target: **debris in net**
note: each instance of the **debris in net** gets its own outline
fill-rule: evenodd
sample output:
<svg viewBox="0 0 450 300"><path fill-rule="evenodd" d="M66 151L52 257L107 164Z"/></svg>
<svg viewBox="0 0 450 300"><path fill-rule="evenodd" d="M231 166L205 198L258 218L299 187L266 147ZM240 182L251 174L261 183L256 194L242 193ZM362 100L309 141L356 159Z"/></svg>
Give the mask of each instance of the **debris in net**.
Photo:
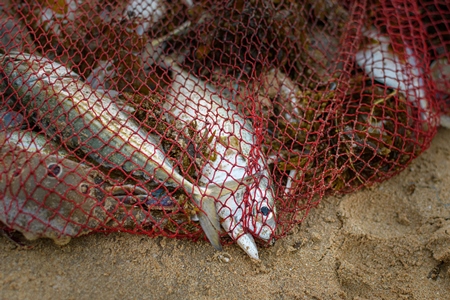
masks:
<svg viewBox="0 0 450 300"><path fill-rule="evenodd" d="M154 67L150 73L146 71L144 62L139 55L119 50L116 56L107 61L99 60L88 76L85 81L94 89L114 90L118 92L124 92L148 96L152 95L153 91L164 86L164 77L161 70Z"/></svg>
<svg viewBox="0 0 450 300"><path fill-rule="evenodd" d="M103 89L108 90L112 89L133 94L140 95L152 96L152 91L164 88L169 80L155 64L162 53L165 42L175 36L185 31L190 26L191 22L187 21L166 35L146 42L140 51L129 53L119 50L117 54L109 60L99 60L86 79L86 81L94 89Z"/></svg>
<svg viewBox="0 0 450 300"><path fill-rule="evenodd" d="M305 182L307 180L311 180L314 174L310 174L311 177L301 171L302 176L308 176L299 181L297 176L292 177L293 171L306 167L311 161L310 157L319 155L313 152L320 147L324 147L326 145L319 145L320 133L327 115L327 111L332 104L335 98L335 91L325 88L320 89L317 87L313 90L306 88L301 89L302 85L296 83L287 76L280 69L273 69L263 74L262 86L273 104L274 110L268 129L272 134L266 136L265 143L268 153L278 154L278 159L276 164L277 168L287 179L285 191L299 189L297 188L292 188L293 181Z"/></svg>
<svg viewBox="0 0 450 300"><path fill-rule="evenodd" d="M284 194L291 195L295 191L305 195L313 192L302 182L312 182L317 174L326 174L331 170L340 170L338 175L324 177L324 186L328 188L328 193L347 192L383 178L392 176L402 170L407 163L421 152L421 137L414 134L415 128L413 123L416 118L417 110L410 106L403 94L393 91L389 94L380 86L367 84L364 77L355 77L349 81L350 85L347 93L344 97L342 107L330 116L330 110L336 96L334 89L315 90L305 89L303 91L280 71L270 71L267 76L267 91L274 104L275 112L281 116L275 119L277 125L271 128L272 133L265 144L270 145L272 151L280 154L276 167L287 180ZM326 128L322 127L326 119L330 120Z"/></svg>
<svg viewBox="0 0 450 300"><path fill-rule="evenodd" d="M167 9L164 1L158 0L130 0L125 10L124 14L124 18L128 20L132 19L138 23L138 24L135 30L138 35L142 35L146 33L150 26L158 22L165 16Z"/></svg>
<svg viewBox="0 0 450 300"><path fill-rule="evenodd" d="M341 73L343 66L343 61L340 60L340 52L344 50L339 43L339 39L341 35L332 35L330 28L305 28L305 30L298 33L298 37L295 41L297 46L299 59L295 58L288 64L295 65L297 72L294 74L289 74L293 79L303 87L306 87L311 90L315 90L316 88L326 86L335 81Z"/></svg>
<svg viewBox="0 0 450 300"><path fill-rule="evenodd" d="M98 66L91 71L89 75L86 79L85 82L89 84L94 90L102 89L106 89L108 88L107 83L108 79L116 74L113 63L110 61L103 61L99 60L97 64Z"/></svg>
<svg viewBox="0 0 450 300"><path fill-rule="evenodd" d="M15 51L21 51L30 52L35 50L34 46L28 31L25 25L22 21L18 19L11 15L11 4L8 3L3 6L0 3L0 47L4 52Z"/></svg>
<svg viewBox="0 0 450 300"><path fill-rule="evenodd" d="M337 167L342 171L334 183L335 188L342 191L350 190L356 186L379 181L391 177L401 171L414 158L422 151L423 137L416 134L414 122L420 121L420 114L418 108L411 104L402 93L395 89L386 94L386 89L378 84L363 86L364 82L355 80L347 93L342 111L337 112L335 122L335 128L339 141L336 150Z"/></svg>
<svg viewBox="0 0 450 300"><path fill-rule="evenodd" d="M36 47L48 58L61 63L69 67L84 78L88 76L98 60L109 61L118 49L126 53L137 53L141 51L147 40L147 36L140 36L134 31L127 27L128 25L119 23L120 17L116 11L123 8L122 4L114 5L108 2L88 1L69 1L76 4L76 9L69 9L67 13L73 16L69 18L66 14L56 13L47 14L54 11L54 7L45 3L41 5L34 3L25 3L15 8L20 15L24 15L31 34L35 39Z"/></svg>
<svg viewBox="0 0 450 300"><path fill-rule="evenodd" d="M166 42L174 37L184 33L189 29L191 25L191 21L187 21L182 24L167 34L161 37L152 40L146 44L142 52L141 57L144 63L148 66L154 65L156 61L158 61L163 51L163 46Z"/></svg>
<svg viewBox="0 0 450 300"><path fill-rule="evenodd" d="M170 43L170 49L176 49L177 54L181 53L186 54L185 64L193 75L209 78L216 84L220 84L222 79L228 77L237 78L240 71L244 70L243 79L245 80L254 75L249 73L253 70L259 72L266 63L263 59L272 60L278 60L277 53L283 51L275 28L271 26L274 10L264 8L260 2L255 5L249 2L232 1L228 2L219 2L201 7L195 16L197 20L193 22L189 29ZM223 74L223 77L217 77L216 74Z"/></svg>
<svg viewBox="0 0 450 300"><path fill-rule="evenodd" d="M420 24L426 33L426 42L428 46L428 50L431 55L431 59L434 60L443 57L448 57L450 50L450 33L449 29L450 11L450 3L447 1L417 1L417 7L420 12L420 22L415 23L418 25ZM404 18L399 18L405 21L409 21L408 17ZM408 10L404 10L404 13L409 13ZM388 20L392 22L392 19Z"/></svg>

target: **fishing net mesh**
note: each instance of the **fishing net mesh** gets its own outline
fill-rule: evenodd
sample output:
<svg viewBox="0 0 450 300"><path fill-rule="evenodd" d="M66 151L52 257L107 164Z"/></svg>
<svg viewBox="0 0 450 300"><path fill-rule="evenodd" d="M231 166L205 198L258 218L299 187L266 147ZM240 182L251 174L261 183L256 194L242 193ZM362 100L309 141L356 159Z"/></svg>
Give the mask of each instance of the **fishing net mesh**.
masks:
<svg viewBox="0 0 450 300"><path fill-rule="evenodd" d="M248 180L240 185L241 195L217 208L223 222L232 217L241 224L244 232L252 230L250 214L257 210L268 189L273 191L277 227L272 236L282 237L303 220L324 196L351 192L388 179L401 171L427 148L449 106L447 98L450 91L450 6L447 1L340 1L336 0L304 1L187 1L132 0L126 1L57 0L11 1L2 2L0 19L1 67L1 112L0 217L5 227L24 233L28 238L49 237L63 244L68 238L94 231L116 231L197 239L205 236L196 218L200 208L192 199L192 189L153 173L137 160L143 156L149 165L156 159L143 141L150 135L174 171L198 188L207 186L210 180L220 185L230 180L205 174L208 163L219 161L216 169L227 170L237 164L245 170L236 180ZM200 105L199 98L207 98L205 90L215 95L221 109ZM252 197L251 187L259 184L261 177L268 177L269 185L259 185L263 198ZM179 75L196 79L197 87L189 89ZM34 147L43 138L44 148ZM32 61L41 63L41 67L33 67ZM138 143L129 139L139 135ZM25 138L32 134L31 142Z"/></svg>

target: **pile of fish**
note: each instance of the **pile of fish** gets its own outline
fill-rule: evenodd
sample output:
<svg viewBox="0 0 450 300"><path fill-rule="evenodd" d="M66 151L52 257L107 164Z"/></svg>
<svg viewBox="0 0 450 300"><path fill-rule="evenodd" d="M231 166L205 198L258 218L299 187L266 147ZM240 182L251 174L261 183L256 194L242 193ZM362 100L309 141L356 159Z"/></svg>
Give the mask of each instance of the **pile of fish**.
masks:
<svg viewBox="0 0 450 300"><path fill-rule="evenodd" d="M418 59L421 52L410 43L394 51L394 39L369 16L357 35L346 27L354 21L346 8L335 1L290 1L290 7L281 2L230 1L225 3L184 0L167 2L158 0L100 1L75 0L55 1L29 0L16 5L7 1L0 6L0 86L2 109L0 116L0 221L6 229L21 232L27 239L50 238L60 245L69 242L71 238L96 231L125 230L154 233L171 232L173 236L198 237L202 231L216 250L222 250L222 242L227 235L253 259L259 260L257 243L269 245L301 221L300 211L308 211L325 193L346 192L396 174L426 147L436 126L450 124L448 117L440 113L430 99L424 68ZM436 59L431 65L432 79L443 99L450 94L448 60ZM340 40L358 41L351 57L345 57Z"/></svg>
<svg viewBox="0 0 450 300"><path fill-rule="evenodd" d="M182 188L199 209L196 215L207 237L216 249L221 250L219 233L222 227L252 258L258 259L258 251L252 235L269 242L276 227L274 199L265 159L261 153L251 151L256 142L252 126L239 115L232 104L212 93L204 84L194 77L181 73L174 78L173 91L166 104L169 121L184 129L188 123L195 120L198 132L206 137L215 154L205 164L200 182L194 184L177 172L162 148L159 138L141 128L106 95L94 90L69 69L59 64L39 56L12 52L0 56L3 75L12 96L24 109L28 119L43 131L47 137L83 154L79 159L88 158L105 168L119 168L125 173L145 181L152 180L167 186ZM49 237L62 240L88 232L106 223L112 217L107 208L102 211L99 207L110 206L109 198L89 185L95 182L94 176L104 177L63 157L58 160L58 156L45 158L45 154L39 148L34 152L18 143L14 146L27 152L10 157L7 150L3 162L6 170L16 165L17 171L10 171L13 177L3 181L3 193L14 193L6 197L0 220L8 226L23 232L25 236ZM78 210L65 208L62 203L71 207L86 206L77 214L85 213L84 218L75 214ZM63 211L54 211L63 221L57 220L48 212L54 207ZM42 214L48 218L38 216L41 204L33 204L34 200L45 203ZM9 181L15 182L16 191L11 191L6 188ZM258 168L249 169L249 162L257 159ZM202 107L194 113L180 107ZM53 168L59 169L57 176L47 170ZM191 87L200 96L187 98L193 91ZM47 206L53 196L57 202ZM7 149L14 139L7 139ZM24 175L16 178L18 170ZM116 191L124 187L113 186ZM36 208L36 215L29 213ZM244 201L244 197L249 197L250 201ZM216 124L210 129L208 124ZM63 223L56 226L53 222ZM136 188L127 188L136 192ZM33 160L26 160L29 155Z"/></svg>

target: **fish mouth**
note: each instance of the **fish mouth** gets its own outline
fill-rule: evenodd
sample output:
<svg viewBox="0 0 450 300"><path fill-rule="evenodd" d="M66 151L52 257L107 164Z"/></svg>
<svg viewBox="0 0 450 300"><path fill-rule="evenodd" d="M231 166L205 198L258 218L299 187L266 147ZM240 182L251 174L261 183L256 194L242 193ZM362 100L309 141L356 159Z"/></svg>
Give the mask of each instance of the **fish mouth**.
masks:
<svg viewBox="0 0 450 300"><path fill-rule="evenodd" d="M267 242L271 240L273 238L274 230L274 229L268 226L263 226L256 234L256 235L258 238Z"/></svg>
<svg viewBox="0 0 450 300"><path fill-rule="evenodd" d="M238 245L245 251L248 256L255 260L259 261L259 255L258 250L256 244L252 235L248 233L241 235L237 240Z"/></svg>
<svg viewBox="0 0 450 300"><path fill-rule="evenodd" d="M270 242L271 238L272 239L276 229L276 222L274 218L270 218L272 219L269 219L264 222L259 221L255 222L248 222L246 228L249 232L251 232L253 236L266 242Z"/></svg>
<svg viewBox="0 0 450 300"><path fill-rule="evenodd" d="M232 224L230 218L222 220L222 227L228 234L244 251L248 256L257 261L259 261L258 249L254 239L251 233L244 232L244 227L240 224Z"/></svg>

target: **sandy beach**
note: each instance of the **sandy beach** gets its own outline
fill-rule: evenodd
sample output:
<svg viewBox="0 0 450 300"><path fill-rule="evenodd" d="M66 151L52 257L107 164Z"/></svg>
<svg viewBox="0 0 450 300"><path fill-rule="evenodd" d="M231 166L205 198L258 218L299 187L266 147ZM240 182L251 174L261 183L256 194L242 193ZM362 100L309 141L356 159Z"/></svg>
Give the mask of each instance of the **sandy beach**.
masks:
<svg viewBox="0 0 450 300"><path fill-rule="evenodd" d="M0 237L0 271L1 299L211 299L442 299L447 298L450 284L450 130L440 129L430 148L410 165L403 173L386 182L364 190L340 197L327 197L308 216L304 222L285 238L277 241L274 246L260 251L261 263L253 263L237 245L226 246L221 257L206 241L195 242L117 233L108 235L94 234L74 239L68 246L58 247L49 240L41 240L31 243L32 249L20 249L4 237ZM231 259L227 263L223 257Z"/></svg>

